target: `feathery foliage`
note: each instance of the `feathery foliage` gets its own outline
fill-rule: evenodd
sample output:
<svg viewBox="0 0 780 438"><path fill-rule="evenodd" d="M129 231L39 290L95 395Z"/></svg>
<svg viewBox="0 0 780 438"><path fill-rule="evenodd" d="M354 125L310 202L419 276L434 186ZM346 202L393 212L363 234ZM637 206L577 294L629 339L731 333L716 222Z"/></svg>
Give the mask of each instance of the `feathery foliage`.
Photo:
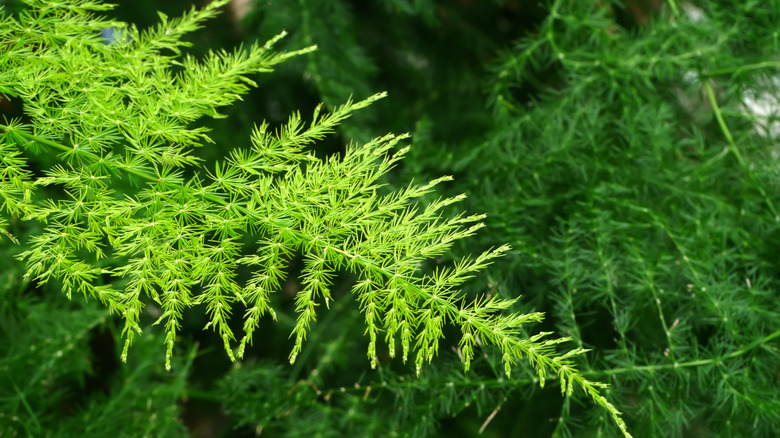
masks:
<svg viewBox="0 0 780 438"><path fill-rule="evenodd" d="M339 47L339 39L317 29L346 28L359 46L332 52L335 58L369 53L373 70L394 74L348 76L361 81L361 87L387 89L396 99L377 110L381 115L352 129L356 132L416 124L415 143L397 178L452 174L467 187L469 209L487 212L491 227L447 253L447 259L509 241L514 248L487 271L487 284L499 296L512 299L523 292L519 308L546 311L548 327L593 350L576 361L588 378L609 380L608 396L616 398L636 436L774 436L780 427L778 335L778 221L777 176L778 46L776 26L780 2L629 0L625 1L447 2L365 1L345 14L325 15L317 23L289 20L295 12L270 8L247 19L246 28L266 31L264 24L283 20L292 37L315 39L322 49ZM516 427L516 416L496 414L491 426L529 436L611 436L608 417L564 400L561 405L537 393L518 392L515 383L534 376L521 368L520 378L498 384L494 373L473 372L467 379L475 388L483 384L507 395L507 403L481 403L482 411L509 405L514 412L538 411L528 419L549 418L551 425L534 433ZM324 99L341 88L330 83L347 75L311 75ZM347 67L351 62L310 58L300 70L326 72L318 63ZM409 390L403 394L435 412L437 396ZM315 1L300 1L298 5L320 5Z"/></svg>
<svg viewBox="0 0 780 438"><path fill-rule="evenodd" d="M155 322L164 326L165 368L171 370L174 347L188 308L202 305L229 358L242 358L253 342L263 316L277 317L271 301L287 279L289 263L296 257L302 258L291 336L295 339L288 361L295 363L314 324L332 302L347 299L333 294L333 282L338 272L349 272L355 280L351 290L361 313L371 367L378 367L381 341L387 346L389 357L413 358L416 374L437 355L447 325L454 325L461 332L457 352L467 370L480 351L489 345L500 351L503 372L509 376L519 361L527 358L542 387L548 378L555 378L567 400L576 386L604 408L627 437L628 433L617 409L598 392L605 386L578 373L573 359L588 350L580 347L559 356L554 349L567 338L549 339L550 331L525 338L523 326L543 320L540 312L506 312L517 300L488 295L468 301L461 298L459 287L510 248L506 244L428 271L425 267L483 226L484 215L443 215L445 208L466 198L459 194L424 204L417 202L449 176L383 193L383 179L410 148L397 146L407 135L387 135L347 146L343 154L319 159L309 150L354 112L384 97L384 93L335 106L326 114L319 105L305 122L298 112L276 130L263 121L254 128L248 147L235 147L225 159L204 164L197 151L213 147L206 128L197 124L202 116L223 117L216 109L232 104L255 83L248 75L271 70L279 62L314 49L278 53L272 48L284 34L231 52L210 52L201 60L182 53L182 37L198 28L229 1L221 0L172 20L162 13L158 25L147 30L92 15L111 7L91 0L25 1L29 8L13 16L4 14L0 23L0 94L22 101L25 116L0 123L0 196L8 237L18 240L27 277L42 285L54 283L71 299L73 292L98 301L123 320L121 360L127 361L129 348L141 333L144 308L160 309ZM241 334L230 325L233 312L243 312ZM19 402L13 412L30 408L19 388Z"/></svg>

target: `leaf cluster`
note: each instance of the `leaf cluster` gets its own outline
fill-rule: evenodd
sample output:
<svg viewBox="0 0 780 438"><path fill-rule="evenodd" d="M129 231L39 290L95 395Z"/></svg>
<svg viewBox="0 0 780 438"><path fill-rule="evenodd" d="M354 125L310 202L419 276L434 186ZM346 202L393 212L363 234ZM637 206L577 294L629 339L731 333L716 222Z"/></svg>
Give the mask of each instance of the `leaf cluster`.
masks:
<svg viewBox="0 0 780 438"><path fill-rule="evenodd" d="M453 174L469 188L468 208L489 213L490 228L454 248L447 258L508 242L515 248L492 266L486 283L498 296L513 298L522 290L525 298L517 307L546 311L549 329L571 337L577 346L593 350L575 360L586 377L610 381L609 396L617 398L636 434L652 436L741 436L748 430L756 436L772 436L777 426L778 355L777 269L777 77L776 2L637 2L548 2L538 10L521 2L508 2L483 22L475 6L419 2L415 13L407 2L371 2L371 15L362 7L317 26L340 26L356 36L362 53L378 54L370 59L380 71L395 67L399 72L380 78L356 75L370 86L402 91L405 102L385 109L384 123L416 124L414 147L399 176ZM584 409L566 399L539 414L555 422L554 432L564 437L613 432L601 412ZM515 23L534 15L536 19L517 34L501 30L505 19ZM537 394L515 395L520 410L539 399ZM302 23L295 36L317 32L316 26ZM319 77L315 86L337 90L328 77ZM325 48L327 32L313 36ZM256 21L280 19L269 11ZM478 374L473 379L488 382L493 376ZM534 377L528 370L520 369L521 379ZM434 20L422 9L432 5ZM494 57L485 61L485 47ZM502 423L510 429L514 417Z"/></svg>
<svg viewBox="0 0 780 438"><path fill-rule="evenodd" d="M549 331L525 338L521 329L528 323L541 321L542 313L506 313L516 300L489 295L469 302L461 298L459 287L510 248L505 244L426 273L421 265L448 252L455 243L482 228L484 215L442 215L443 209L466 198L464 194L445 197L423 205L417 202L450 176L381 194L382 179L410 149L406 146L392 152L407 135L387 135L347 146L342 155L318 159L309 149L354 112L385 96L381 93L357 102L349 100L325 113L319 105L306 123L297 112L275 130L263 121L254 128L249 147L235 149L223 160L203 164L196 150L213 147L206 128L195 123L203 116L219 118L218 108L233 103L255 83L248 75L267 71L285 59L311 51L313 47L291 52L272 51L281 36L229 52L211 52L200 60L182 53L182 36L201 27L227 0L216 1L173 20L161 13L158 25L142 32L132 25L93 16L109 6L84 0L54 2L28 0L29 9L16 16L3 15L0 25L0 94L23 101L26 116L0 123L0 194L5 223L41 224L36 233L20 240L27 277L42 285L55 282L70 299L73 292L96 299L122 320L123 361L141 331L144 309L154 307L155 323L165 326L166 367L169 371L185 310L203 305L209 318L205 328L216 331L229 358L242 358L265 314L277 318L270 300L287 279L292 257L301 256L300 289L295 292L294 345L288 359L294 364L322 306L331 306L334 275L345 270L356 278L352 291L364 319L368 358L376 368L380 339L387 345L389 357L413 358L417 373L437 355L446 325L454 324L461 332L457 351L467 370L478 351L490 345L500 351L506 376L520 360L527 359L542 386L553 375L569 397L576 385L607 411L627 437L628 433L617 409L598 392L604 385L580 375L572 358L585 352L581 347L559 356L554 347L567 339L549 339ZM243 308L241 335L230 325L231 315ZM110 28L115 36L108 42L101 34Z"/></svg>

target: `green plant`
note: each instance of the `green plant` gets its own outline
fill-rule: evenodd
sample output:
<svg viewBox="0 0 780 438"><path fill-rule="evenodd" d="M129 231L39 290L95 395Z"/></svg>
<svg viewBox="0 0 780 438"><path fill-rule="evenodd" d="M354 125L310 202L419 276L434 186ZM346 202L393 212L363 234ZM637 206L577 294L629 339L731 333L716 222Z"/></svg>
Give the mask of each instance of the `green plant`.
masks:
<svg viewBox="0 0 780 438"><path fill-rule="evenodd" d="M352 129L357 132L376 129L379 124L415 125L414 144L398 178L452 174L467 187L469 210L488 212L489 228L455 247L447 258L508 242L515 248L486 271L487 283L500 297L513 298L522 290L521 310L545 310L549 329L568 336L591 352L576 359L584 375L609 381L608 397L615 397L636 436L774 436L780 427L778 337L778 249L777 143L778 127L778 2L624 0L620 1L477 2L391 1L362 2L302 0L277 9L262 1L245 26L260 34L280 21L298 41L314 40L333 57L297 59L299 70L310 73L323 100L342 91L344 78L361 80L361 87L387 89L395 98L379 109L381 115ZM471 387L493 386L509 399L480 402L484 412L501 406L490 427L527 436L602 436L607 419L601 412L523 392L520 383L534 376L520 369L509 383L488 372L472 374ZM551 426L531 432L506 413L530 411L526 418L550 418ZM418 405L438 406L439 399L414 391ZM368 54L373 69L349 69L360 56ZM316 20L297 20L295 9L306 8ZM346 50L338 44L343 33L358 43ZM323 14L325 7L348 13Z"/></svg>
<svg viewBox="0 0 780 438"><path fill-rule="evenodd" d="M53 281L70 298L73 292L96 299L123 319L123 361L140 330L144 306L159 305L156 323L165 325L166 367L170 371L174 345L187 308L204 305L210 319L205 326L217 332L230 359L243 358L265 313L275 318L271 294L281 289L291 259L302 256L301 287L295 296L294 346L288 358L294 364L318 315L317 307L347 298L331 294L336 273L346 270L355 278L351 289L362 314L371 366L378 366L378 343L382 337L392 358L398 349L404 362L413 354L416 373L436 356L447 323L461 330L457 351L467 371L477 352L491 344L499 351L506 376L526 357L543 387L547 378L555 378L567 400L577 386L608 412L624 435L629 435L617 409L598 392L605 386L578 373L573 358L588 351L580 347L558 356L554 348L568 338L548 339L550 331L523 338L523 325L543 320L541 312L505 313L517 301L490 295L467 302L459 294L459 287L510 248L506 244L437 268L430 262L482 227L483 215L444 217L443 209L466 198L460 194L419 206L415 202L450 176L384 193L381 179L409 150L408 146L390 153L406 136L388 135L348 146L342 155L320 159L306 148L327 135L353 112L379 100L384 94L334 107L325 115L319 106L307 122L297 113L273 132L266 122L253 129L250 148L233 148L225 159L203 165L197 151L211 142L204 127L195 124L202 116L221 117L216 108L233 103L255 83L246 75L267 70L288 58L312 51L274 52L270 49L283 35L232 53L210 53L201 61L181 54L182 39L228 1L221 0L172 20L161 14L161 24L143 33L131 25L92 16L110 6L88 0L28 1L29 9L0 20L0 94L23 102L25 116L0 123L0 193L9 237L20 241L26 276L43 285ZM245 307L240 341L229 321L237 307ZM14 408L32 410L21 393ZM106 28L114 31L112 42L100 35Z"/></svg>

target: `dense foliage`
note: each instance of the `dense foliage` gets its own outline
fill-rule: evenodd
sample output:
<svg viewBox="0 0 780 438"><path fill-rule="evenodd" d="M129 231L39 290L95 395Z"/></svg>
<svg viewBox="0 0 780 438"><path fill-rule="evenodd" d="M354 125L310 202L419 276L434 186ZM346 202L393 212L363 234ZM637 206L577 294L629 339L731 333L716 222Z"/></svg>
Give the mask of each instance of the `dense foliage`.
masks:
<svg viewBox="0 0 780 438"><path fill-rule="evenodd" d="M0 92L9 97L3 104L3 212L1 330L0 432L25 436L455 436L620 436L610 409L599 409L576 387L609 383L602 394L622 412L633 436L771 436L780 426L780 336L777 187L778 2L564 1L301 0L294 2L257 1L207 23L211 8L167 21L147 33L88 16L78 9L101 4L74 0L55 14L26 15L18 2L2 2L12 14L0 27ZM532 336L541 330L572 338L556 348L576 353L565 381L543 369L560 363L517 360L538 346L551 358L553 344ZM140 1L107 12L119 20L157 26L156 8L178 17L186 3ZM468 318L477 314L508 337L469 336ZM420 300L399 318L386 297L410 297ZM274 67L254 92L239 77ZM398 354L426 366L422 373L393 359L394 333L398 335ZM314 53L273 52L255 40L295 49L317 45ZM47 30L25 35L11 21L28 19ZM391 96L352 115L367 98L382 89ZM405 136L373 136L412 129L413 148L400 148ZM440 181L441 175L454 175L454 182L433 186L408 181ZM466 211L487 213L486 227L475 233L482 216L461 216ZM193 57L176 58L183 36ZM313 108L315 115L286 119L299 108ZM208 53L243 41L247 50ZM519 349L494 349L511 336ZM92 298L63 297L69 287ZM232 366L223 351L245 357ZM194 210L186 217L173 212L185 204ZM164 372L166 343L173 371ZM115 30L110 43L101 33L109 25ZM276 322L258 318L264 310L276 315ZM372 262L356 263L355 254L370 255ZM280 42L273 38L284 28L290 34ZM180 233L187 243L169 244ZM573 382L573 397L561 396Z"/></svg>

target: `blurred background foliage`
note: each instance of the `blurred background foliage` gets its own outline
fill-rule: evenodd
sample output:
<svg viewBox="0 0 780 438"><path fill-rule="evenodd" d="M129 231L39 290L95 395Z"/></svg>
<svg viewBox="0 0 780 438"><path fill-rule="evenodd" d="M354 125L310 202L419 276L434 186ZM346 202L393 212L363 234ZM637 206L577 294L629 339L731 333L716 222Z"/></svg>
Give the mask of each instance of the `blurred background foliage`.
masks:
<svg viewBox="0 0 780 438"><path fill-rule="evenodd" d="M385 90L391 97L355 116L315 151L322 156L337 153L350 141L361 142L388 132L412 132L413 150L387 181L389 189L451 173L456 178L441 195L468 193L467 211L488 213L488 228L437 262L442 263L508 242L515 250L466 286L466 293L521 297L515 310L547 312L547 320L536 329L573 337L567 347L592 348L578 363L586 377L612 384L606 394L624 414L634 437L770 437L780 429L780 315L778 303L780 235L777 103L780 1L537 0L239 0L203 30L190 36L192 54L267 39L286 28L286 49L318 44L318 52L288 61L218 120L207 121L217 146L200 150L205 160L223 158L232 147L247 147L252 125L264 119L279 125L296 109L308 114L321 100L330 106ZM416 379L412 368L380 356L379 370L369 370L362 319L348 290L352 279L345 275L336 282L336 304L319 320L295 366L287 364L297 283L291 279L275 297L279 323L265 322L261 338L243 363L229 364L201 309L186 316L178 362L171 373L164 373L162 340L154 327L145 330L125 366L118 361L116 321L91 301L65 299L56 288L34 288L13 256L19 249L4 239L0 248L0 436L124 437L383 436L581 437L618 435L605 413L582 398L564 399L552 380L543 391L529 367L521 363L506 381L499 359L488 352L464 374L454 343L444 344L439 358ZM121 0L111 16L146 28L156 22L158 9L172 17L193 5L192 1ZM35 234L28 224L12 223L15 235ZM23 110L4 100L0 111L9 114ZM19 10L19 1L0 0L7 11ZM147 323L154 322L156 309L148 308Z"/></svg>

